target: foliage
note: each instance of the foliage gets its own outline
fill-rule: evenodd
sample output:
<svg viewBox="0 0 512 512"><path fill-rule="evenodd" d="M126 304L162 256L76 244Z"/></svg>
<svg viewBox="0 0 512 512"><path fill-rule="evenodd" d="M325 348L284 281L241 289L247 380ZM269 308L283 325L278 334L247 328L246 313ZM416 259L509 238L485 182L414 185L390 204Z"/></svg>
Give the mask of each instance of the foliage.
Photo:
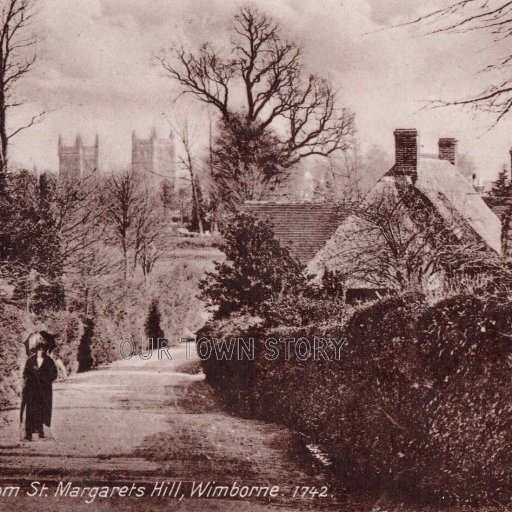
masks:
<svg viewBox="0 0 512 512"><path fill-rule="evenodd" d="M84 327L83 334L80 341L77 352L77 356L78 364L77 372L84 372L89 370L93 367L94 361L92 354L91 347L91 343L94 331L94 321L90 318L85 318L83 324L84 322Z"/></svg>
<svg viewBox="0 0 512 512"><path fill-rule="evenodd" d="M235 215L224 233L223 251L227 260L215 263L215 272L209 272L200 283L201 297L212 310L216 318L225 318L235 311L257 314L266 301L275 300L280 296L294 294L304 282L301 265L291 256L288 250L282 247L274 237L270 224L242 211Z"/></svg>
<svg viewBox="0 0 512 512"><path fill-rule="evenodd" d="M262 305L261 314L265 321L265 327L276 327L282 325L306 326L314 323L316 324L335 320L340 323L345 319L348 311L344 294L344 285L338 274L327 270L322 277L322 282L318 284L311 280L297 278L301 286L296 286L287 293L272 297Z"/></svg>
<svg viewBox="0 0 512 512"><path fill-rule="evenodd" d="M212 175L214 186L213 195L222 204L231 208L241 204L247 200L261 200L289 177L291 164L290 157L279 148L279 140L276 134L269 128L259 126L247 121L242 114L232 114L229 119L222 119L219 123L218 131L211 149L212 161Z"/></svg>
<svg viewBox="0 0 512 512"><path fill-rule="evenodd" d="M63 273L63 261L59 233L46 201L45 190L41 191L38 180L28 172L23 171L19 173L9 175L7 183L7 195L0 197L0 276L15 288L13 299L17 305L28 310L41 312L45 309L58 309L64 306L61 277Z"/></svg>
<svg viewBox="0 0 512 512"><path fill-rule="evenodd" d="M245 343L250 344L249 339L258 340L262 325L261 318L249 315L236 313L227 318L209 322L196 332L196 346L201 359L201 365L205 373L207 383L219 392L224 402L236 412L243 415L254 415L253 404L251 397L252 388L256 380L255 369L255 361L248 357L241 358L237 357L238 344ZM218 350L225 351L226 357L221 356ZM256 348L260 352L259 342ZM233 357L227 357L231 352ZM231 340L236 340L233 345Z"/></svg>
<svg viewBox="0 0 512 512"><path fill-rule="evenodd" d="M501 199L510 196L510 183L509 174L505 166L499 173L497 178L492 183L491 195L495 198Z"/></svg>
<svg viewBox="0 0 512 512"><path fill-rule="evenodd" d="M0 344L0 409L17 404L19 394L21 390L20 368L23 363L23 356L25 351L22 344L30 332L27 332L27 314L13 306L0 301L0 330L2 342Z"/></svg>
<svg viewBox="0 0 512 512"><path fill-rule="evenodd" d="M53 356L60 359L64 364L68 375L77 372L79 367L79 361L77 356L79 351L79 347L84 331L84 326L80 318L75 314L63 311L53 314L44 321L47 330L55 334L57 347L53 353Z"/></svg>
<svg viewBox="0 0 512 512"><path fill-rule="evenodd" d="M158 300L153 299L150 304L145 324L145 331L146 337L152 348L158 347L159 340L164 339L164 333L162 329L160 324L161 320L160 313L158 305Z"/></svg>
<svg viewBox="0 0 512 512"><path fill-rule="evenodd" d="M384 489L403 499L463 504L508 503L512 489L509 477L512 465L509 447L512 440L512 397L510 390L511 341L512 301L461 294L428 307L421 295L407 294L382 300L358 309L346 323L325 323L265 330L262 322L236 316L208 324L200 334L225 346L230 337L255 338L255 359L241 362L210 358L201 362L208 381L229 405L251 416L285 424L301 432L327 452L344 485L379 492ZM299 359L292 348L289 358L282 349L276 359L265 358L264 340L270 338L319 338L345 339L339 360Z"/></svg>

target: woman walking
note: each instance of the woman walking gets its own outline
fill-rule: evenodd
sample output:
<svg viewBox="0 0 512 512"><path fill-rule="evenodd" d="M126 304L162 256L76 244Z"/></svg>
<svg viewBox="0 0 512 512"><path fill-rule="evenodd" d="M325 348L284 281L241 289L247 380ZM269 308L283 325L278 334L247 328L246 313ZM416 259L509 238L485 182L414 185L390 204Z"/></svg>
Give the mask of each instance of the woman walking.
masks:
<svg viewBox="0 0 512 512"><path fill-rule="evenodd" d="M50 427L52 411L52 385L58 374L55 363L48 353L52 348L53 337L44 331L40 331L30 335L26 342L27 350L32 354L27 360L23 373L23 381L22 402L20 414L20 419L23 419L23 410L26 409L25 420L25 439L31 442L33 433L38 433L40 439L44 437L44 425Z"/></svg>

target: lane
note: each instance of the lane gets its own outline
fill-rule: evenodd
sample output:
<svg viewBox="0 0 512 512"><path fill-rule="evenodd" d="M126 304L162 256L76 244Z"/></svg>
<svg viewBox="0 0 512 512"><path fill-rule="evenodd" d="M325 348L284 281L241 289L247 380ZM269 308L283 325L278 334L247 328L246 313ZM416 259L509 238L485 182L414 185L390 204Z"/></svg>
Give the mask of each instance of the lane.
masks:
<svg viewBox="0 0 512 512"><path fill-rule="evenodd" d="M0 505L7 500L1 496L1 488L14 482L21 487L20 496L8 499L9 511L25 510L38 502L40 510L42 498L26 497L32 481L40 481L49 486L52 511L80 510L87 504L83 497L56 497L52 494L61 482L72 482L72 486L116 486L137 484L148 489L161 482L182 481L186 493L184 501L171 499L172 506L177 510L240 510L244 511L275 510L342 510L339 500L291 499L296 485L324 485L323 475L306 469L289 455L294 451L294 436L286 429L261 422L232 416L221 409L205 383L203 375L179 372L179 368L194 361L187 359L185 347L171 348L172 360L162 358L121 360L91 372L75 375L55 385L53 426L46 439L21 443L17 410L1 413L11 421L0 433ZM278 499L190 499L189 492L196 482L212 482L221 485L277 485L281 490ZM169 506L169 497L138 498L130 496L123 498L95 499L91 510L118 510L137 510L137 503L144 503L145 510L159 510Z"/></svg>

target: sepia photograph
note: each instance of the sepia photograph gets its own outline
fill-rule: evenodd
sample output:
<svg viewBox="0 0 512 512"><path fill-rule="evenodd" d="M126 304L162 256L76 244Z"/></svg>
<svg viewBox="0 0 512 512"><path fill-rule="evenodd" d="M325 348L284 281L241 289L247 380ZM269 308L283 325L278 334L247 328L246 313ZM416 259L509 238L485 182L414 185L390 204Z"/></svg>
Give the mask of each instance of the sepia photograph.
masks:
<svg viewBox="0 0 512 512"><path fill-rule="evenodd" d="M499 512L512 507L512 0L0 0L0 511L13 512L217 512Z"/></svg>

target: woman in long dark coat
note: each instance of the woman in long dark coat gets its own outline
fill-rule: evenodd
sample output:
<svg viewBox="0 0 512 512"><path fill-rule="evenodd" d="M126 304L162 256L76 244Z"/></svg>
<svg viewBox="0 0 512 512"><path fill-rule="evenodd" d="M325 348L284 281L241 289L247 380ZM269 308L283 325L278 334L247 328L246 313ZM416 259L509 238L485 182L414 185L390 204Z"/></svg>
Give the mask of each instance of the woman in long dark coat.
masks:
<svg viewBox="0 0 512 512"><path fill-rule="evenodd" d="M42 342L37 344L34 348L35 353L28 358L23 373L24 382L23 386L22 399L21 416L23 413L23 408L26 408L25 423L25 440L32 440L32 433L38 433L40 438L44 437L43 425L50 427L51 423L52 407L52 384L56 380L58 373L54 360L48 356L48 346L42 339Z"/></svg>

